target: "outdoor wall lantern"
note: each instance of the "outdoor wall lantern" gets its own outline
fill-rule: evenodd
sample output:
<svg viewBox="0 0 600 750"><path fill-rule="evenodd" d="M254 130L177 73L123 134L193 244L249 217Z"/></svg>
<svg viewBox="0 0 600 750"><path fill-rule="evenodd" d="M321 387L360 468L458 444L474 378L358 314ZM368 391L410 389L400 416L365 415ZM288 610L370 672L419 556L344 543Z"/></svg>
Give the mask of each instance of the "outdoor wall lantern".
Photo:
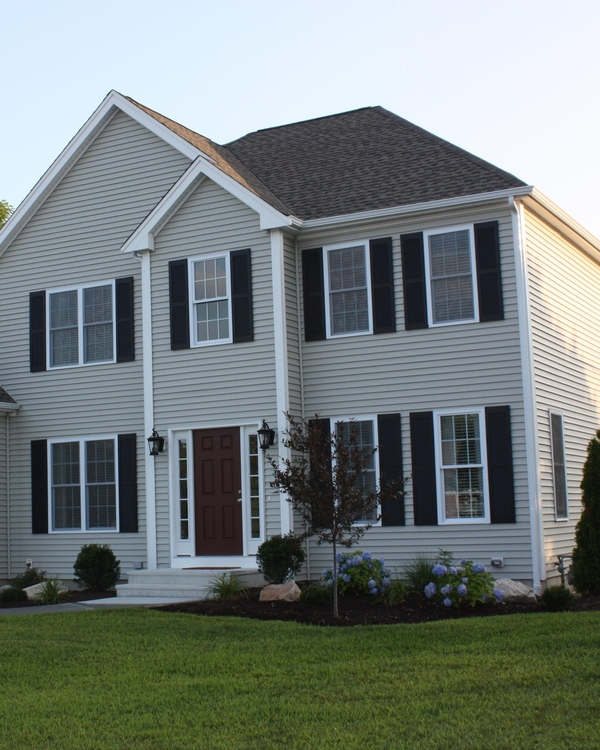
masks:
<svg viewBox="0 0 600 750"><path fill-rule="evenodd" d="M149 452L151 456L156 456L160 453L164 452L165 448L165 438L160 436L154 428L151 435L151 436L147 438L149 447Z"/></svg>
<svg viewBox="0 0 600 750"><path fill-rule="evenodd" d="M275 431L269 427L268 423L264 419L262 425L262 426L257 432L259 439L261 449L265 451L274 444L275 438Z"/></svg>

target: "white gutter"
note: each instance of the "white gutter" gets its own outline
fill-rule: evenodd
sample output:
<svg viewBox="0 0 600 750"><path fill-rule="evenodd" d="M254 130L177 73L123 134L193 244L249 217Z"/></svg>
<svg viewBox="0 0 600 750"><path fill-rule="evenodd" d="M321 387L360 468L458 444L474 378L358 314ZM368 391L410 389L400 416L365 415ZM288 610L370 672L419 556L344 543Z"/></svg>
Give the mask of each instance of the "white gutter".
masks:
<svg viewBox="0 0 600 750"><path fill-rule="evenodd" d="M6 515L6 524L7 542L6 546L7 552L7 577L10 581L12 577L11 572L11 542L10 505L10 415L8 412L5 417L6 426Z"/></svg>
<svg viewBox="0 0 600 750"><path fill-rule="evenodd" d="M273 311L276 387L277 429L278 451L280 464L286 459L290 458L290 450L282 445L282 439L287 426L285 414L289 412L290 405L289 398L288 363L286 308L285 297L284 249L283 233L281 229L271 229L271 256L273 296ZM281 534L288 534L292 529L293 524L291 506L285 494L280 493Z"/></svg>
<svg viewBox="0 0 600 750"><path fill-rule="evenodd" d="M139 253L141 257L142 313L143 367L144 438L149 436L154 428L153 377L153 368L151 288L151 249L145 249ZM146 518L147 568L152 570L157 568L156 504L155 458L149 454L144 439L145 473Z"/></svg>
<svg viewBox="0 0 600 750"><path fill-rule="evenodd" d="M446 199L398 206L330 217L305 220L302 225L303 229L317 228L332 225L370 221L410 214L415 214L477 204L483 204L495 201L504 201L508 198L515 196L523 196L530 195L534 190L533 186L525 186L520 188L515 188L479 194L462 196Z"/></svg>
<svg viewBox="0 0 600 750"><path fill-rule="evenodd" d="M539 595L541 591L541 581L546 579L543 525L541 501L541 486L535 384L532 334L527 263L526 238L522 204L516 202L511 195L508 200L511 211L514 248L522 374L526 449L532 559L533 583L534 592Z"/></svg>

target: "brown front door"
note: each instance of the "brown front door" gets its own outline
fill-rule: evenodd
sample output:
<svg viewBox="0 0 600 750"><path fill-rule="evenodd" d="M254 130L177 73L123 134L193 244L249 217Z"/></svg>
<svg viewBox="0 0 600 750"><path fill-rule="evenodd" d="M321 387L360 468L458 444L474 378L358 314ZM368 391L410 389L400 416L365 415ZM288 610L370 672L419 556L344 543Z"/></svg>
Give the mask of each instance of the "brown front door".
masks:
<svg viewBox="0 0 600 750"><path fill-rule="evenodd" d="M195 522L196 540L196 552L197 556L216 555L243 555L242 526L240 444L239 427L193 431L194 455Z"/></svg>

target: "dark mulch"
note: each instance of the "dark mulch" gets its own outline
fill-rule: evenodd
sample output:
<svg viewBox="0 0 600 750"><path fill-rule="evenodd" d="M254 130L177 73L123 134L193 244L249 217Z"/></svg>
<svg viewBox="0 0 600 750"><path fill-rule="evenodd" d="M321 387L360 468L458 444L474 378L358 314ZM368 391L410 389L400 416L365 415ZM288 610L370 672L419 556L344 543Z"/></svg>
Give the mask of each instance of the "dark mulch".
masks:
<svg viewBox="0 0 600 750"><path fill-rule="evenodd" d="M542 613L548 611L540 601L533 603L506 603L481 605L459 609L435 604L418 594L411 594L402 605L390 607L368 595L362 596L345 596L340 599L340 616L338 620L332 616L332 605L311 605L300 602L259 602L260 588L248 589L248 598L241 598L230 602L209 600L167 605L157 608L162 611L214 616L228 616L267 620L295 621L299 623L329 626L344 626L432 622L430 621L515 614ZM577 597L569 611L600 611L600 596Z"/></svg>
<svg viewBox="0 0 600 750"><path fill-rule="evenodd" d="M116 591L107 591L77 590L70 592L70 597L63 603L78 603L78 602L111 597L116 596ZM0 608L30 607L35 606L46 606L32 600L26 600L28 601L6 602L0 602Z"/></svg>

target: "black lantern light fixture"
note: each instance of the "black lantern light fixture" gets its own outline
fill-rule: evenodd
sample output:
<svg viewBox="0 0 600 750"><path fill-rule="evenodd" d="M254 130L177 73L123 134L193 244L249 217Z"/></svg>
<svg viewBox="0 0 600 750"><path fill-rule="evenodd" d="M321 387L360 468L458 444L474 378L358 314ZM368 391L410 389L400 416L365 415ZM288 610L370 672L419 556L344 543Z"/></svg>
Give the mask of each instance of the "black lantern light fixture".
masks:
<svg viewBox="0 0 600 750"><path fill-rule="evenodd" d="M165 438L160 436L154 428L151 435L151 436L147 438L149 447L149 452L151 456L156 456L164 451L165 447Z"/></svg>
<svg viewBox="0 0 600 750"><path fill-rule="evenodd" d="M262 425L262 426L257 432L259 439L260 444L260 448L265 451L274 444L275 438L275 431L269 427L268 423L264 419Z"/></svg>

